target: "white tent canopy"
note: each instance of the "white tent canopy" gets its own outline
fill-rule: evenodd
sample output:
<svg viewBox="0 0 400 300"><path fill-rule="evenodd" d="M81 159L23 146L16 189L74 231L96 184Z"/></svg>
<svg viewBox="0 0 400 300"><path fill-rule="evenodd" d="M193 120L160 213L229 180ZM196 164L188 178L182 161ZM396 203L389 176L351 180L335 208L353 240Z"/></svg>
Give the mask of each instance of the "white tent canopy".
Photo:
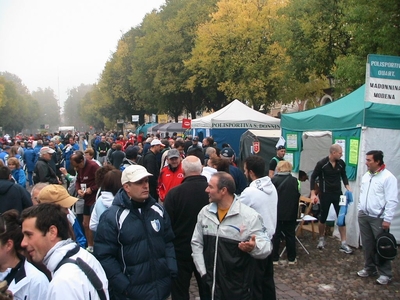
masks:
<svg viewBox="0 0 400 300"><path fill-rule="evenodd" d="M192 120L191 127L194 128L207 128L222 129L231 128L254 129L280 129L280 119L269 116L259 112L249 107L238 100L234 100L229 104L221 109L207 116Z"/></svg>

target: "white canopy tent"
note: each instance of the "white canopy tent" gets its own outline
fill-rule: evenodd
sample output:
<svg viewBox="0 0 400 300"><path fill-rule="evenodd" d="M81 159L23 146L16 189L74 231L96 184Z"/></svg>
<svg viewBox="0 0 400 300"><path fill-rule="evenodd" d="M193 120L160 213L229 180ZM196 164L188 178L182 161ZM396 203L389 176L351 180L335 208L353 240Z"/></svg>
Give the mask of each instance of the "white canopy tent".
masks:
<svg viewBox="0 0 400 300"><path fill-rule="evenodd" d="M229 104L221 109L207 116L192 120L191 128L204 128L227 129L231 128L254 129L280 129L280 120L278 119L259 112L249 107L238 100L234 100Z"/></svg>
<svg viewBox="0 0 400 300"><path fill-rule="evenodd" d="M191 126L194 135L198 135L201 137L212 136L220 148L223 143L229 143L238 155L241 134L242 135L247 129L280 130L280 119L275 118L259 112L249 107L238 100L234 100L226 106L219 110L207 116L197 119L192 120Z"/></svg>

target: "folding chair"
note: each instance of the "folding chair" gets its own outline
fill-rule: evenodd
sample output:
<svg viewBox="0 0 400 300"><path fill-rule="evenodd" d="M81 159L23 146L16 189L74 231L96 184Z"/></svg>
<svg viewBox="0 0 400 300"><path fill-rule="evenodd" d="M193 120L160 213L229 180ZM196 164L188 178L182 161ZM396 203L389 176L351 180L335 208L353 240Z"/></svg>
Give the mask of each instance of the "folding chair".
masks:
<svg viewBox="0 0 400 300"><path fill-rule="evenodd" d="M311 212L313 201L309 198L305 198L307 197L300 196L299 209L300 212L301 210L301 206L306 206L305 212L300 214L299 218L296 220L298 224L297 225L295 231L296 231L296 235L295 237L297 241L308 255L309 253L307 249L301 241L299 240L298 236L299 230L301 233L304 225L304 222L311 222L312 231L313 235L313 240L315 235L314 226L314 221L318 220L310 214L310 210ZM286 249L286 245L280 254L280 258L282 256Z"/></svg>
<svg viewBox="0 0 400 300"><path fill-rule="evenodd" d="M317 217L316 219L311 213L313 204L313 201L309 198L302 196L300 196L300 203L304 203L306 207L304 214L302 214L298 220L299 221L299 225L297 227L296 231L296 235L302 234L303 229L309 230L303 226L305 226L304 222L310 222L311 226L312 236L313 239L315 239L315 233L314 222L317 221Z"/></svg>

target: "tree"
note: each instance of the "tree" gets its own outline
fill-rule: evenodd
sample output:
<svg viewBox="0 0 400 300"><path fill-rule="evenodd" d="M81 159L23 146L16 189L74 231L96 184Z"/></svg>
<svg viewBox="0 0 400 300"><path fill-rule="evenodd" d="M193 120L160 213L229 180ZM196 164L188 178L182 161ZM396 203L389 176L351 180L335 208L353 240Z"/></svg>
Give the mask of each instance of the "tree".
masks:
<svg viewBox="0 0 400 300"><path fill-rule="evenodd" d="M132 29L121 37L116 51L106 65L101 75L98 87L101 91L103 96L103 103L107 105L108 111L106 115L107 118L115 123L115 120L120 118L129 119L137 110L141 110L144 103L138 100L137 89L133 84L132 86L130 79L134 73L132 65L133 53L136 47L136 38L140 36L142 31L137 27Z"/></svg>
<svg viewBox="0 0 400 300"><path fill-rule="evenodd" d="M192 57L186 61L186 65L194 74L188 81L188 85L193 88L197 83L207 90L216 87L218 91L223 93L229 101L237 98L251 105L257 110L264 104L267 108L276 100L277 88L279 88L279 66L284 57L282 56L283 50L280 46L272 40L273 29L272 22L276 17L277 8L284 6L286 1L276 1L272 3L264 1L252 0L223 0L218 2L218 10L212 14L211 20L199 26L196 43L192 53ZM222 96L216 99L224 100ZM219 96L215 92L214 97ZM222 101L221 105L226 104Z"/></svg>
<svg viewBox="0 0 400 300"><path fill-rule="evenodd" d="M0 76L0 89L1 93L0 104L0 124L5 132L14 133L19 132L23 129L24 125L23 119L24 115L20 113L22 107L23 110L25 104L23 96L19 94L16 87L14 83L6 80L4 76Z"/></svg>
<svg viewBox="0 0 400 300"><path fill-rule="evenodd" d="M102 106L104 102L104 98L102 93L97 85L93 85L93 88L89 92L85 94L83 98L80 102L80 115L83 121L90 126L92 126L97 129L103 130L105 126L105 120L106 120L105 116L104 111L101 110L101 106Z"/></svg>
<svg viewBox="0 0 400 300"><path fill-rule="evenodd" d="M154 11L145 17L141 26L143 35L137 39L137 46L134 52L133 66L132 83L136 88L141 98L149 105L161 112L165 112L177 118L185 109L192 114L192 118L196 118L196 112L204 108L204 94L201 90L187 87L187 79L193 74L184 66L184 60L190 57L196 34L197 26L209 18L209 14L215 9L216 0L199 1L193 0L170 0L160 12Z"/></svg>
<svg viewBox="0 0 400 300"><path fill-rule="evenodd" d="M348 34L352 36L350 41L347 55L340 55L336 60L336 69L334 73L338 83L336 87L338 90L344 92L349 88L354 89L365 83L365 66L368 54L378 54L400 56L400 43L392 42L397 40L400 33L400 2L397 0L377 1L355 0L345 1L342 9L345 13L343 18Z"/></svg>
<svg viewBox="0 0 400 300"><path fill-rule="evenodd" d="M64 123L67 125L73 125L80 130L85 130L83 129L88 126L83 121L81 117L80 108L80 103L84 98L85 95L93 89L93 85L86 85L82 84L79 86L69 90L69 95L67 99L64 104Z"/></svg>
<svg viewBox="0 0 400 300"><path fill-rule="evenodd" d="M36 128L34 124L38 118L40 110L37 101L33 99L25 85L21 82L23 81L15 75L4 71L0 77L0 125L4 127L4 130L14 133L22 131L23 128L33 130Z"/></svg>

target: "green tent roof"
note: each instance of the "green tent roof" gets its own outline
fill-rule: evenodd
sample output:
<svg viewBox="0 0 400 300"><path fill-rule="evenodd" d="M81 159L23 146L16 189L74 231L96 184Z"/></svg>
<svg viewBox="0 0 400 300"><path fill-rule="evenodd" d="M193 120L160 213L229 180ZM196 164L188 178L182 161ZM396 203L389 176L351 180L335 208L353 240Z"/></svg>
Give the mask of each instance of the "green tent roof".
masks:
<svg viewBox="0 0 400 300"><path fill-rule="evenodd" d="M342 130L365 126L377 128L383 128L400 129L400 106L366 102L364 101L365 91L365 84L352 93L331 103L309 110L301 112L282 114L281 121L281 126L284 130L293 131Z"/></svg>

